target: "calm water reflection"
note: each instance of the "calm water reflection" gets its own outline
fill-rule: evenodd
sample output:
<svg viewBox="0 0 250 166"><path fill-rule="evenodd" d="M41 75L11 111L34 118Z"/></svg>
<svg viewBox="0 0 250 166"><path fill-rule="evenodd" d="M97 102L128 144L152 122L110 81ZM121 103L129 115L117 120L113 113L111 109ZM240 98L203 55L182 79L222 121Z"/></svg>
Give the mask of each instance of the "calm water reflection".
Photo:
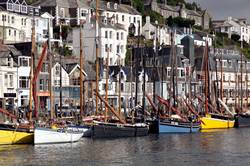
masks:
<svg viewBox="0 0 250 166"><path fill-rule="evenodd" d="M192 134L151 135L147 137L107 140L103 139L101 140L83 139L79 142L71 144L43 145L39 146L24 145L18 146L0 146L0 165L69 165L104 166L114 166L127 165L146 166L157 165L164 166L169 165L173 166L192 165L212 166L217 165L221 166L230 165L241 165L245 166L250 165L250 128L246 128L244 129L234 129Z"/></svg>

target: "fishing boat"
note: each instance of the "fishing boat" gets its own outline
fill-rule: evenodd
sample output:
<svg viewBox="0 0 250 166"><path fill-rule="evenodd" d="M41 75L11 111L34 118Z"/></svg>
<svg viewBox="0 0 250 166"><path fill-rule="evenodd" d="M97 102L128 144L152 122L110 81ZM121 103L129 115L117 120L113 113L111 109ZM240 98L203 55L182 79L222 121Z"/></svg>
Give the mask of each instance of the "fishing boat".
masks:
<svg viewBox="0 0 250 166"><path fill-rule="evenodd" d="M144 136L148 135L148 125L147 125L144 123L129 124L113 123L101 122L95 121L95 123L92 127L92 138L108 138L127 137L135 137Z"/></svg>
<svg viewBox="0 0 250 166"><path fill-rule="evenodd" d="M46 144L63 143L71 143L79 141L82 136L83 136L83 132L79 131L76 131L65 128L44 128L36 127L34 131L34 143L35 145L40 144Z"/></svg>
<svg viewBox="0 0 250 166"><path fill-rule="evenodd" d="M202 130L207 129L220 129L233 128L234 126L235 121L233 117L223 115L208 113L210 114L206 114L206 116L201 118L202 123L201 124L201 128Z"/></svg>
<svg viewBox="0 0 250 166"><path fill-rule="evenodd" d="M201 122L201 128L202 130L213 129L223 129L230 128L234 127L235 120L234 119L234 115L228 108L226 104L222 101L222 96L221 98L217 98L218 102L220 103L222 107L224 107L226 113L228 113L227 115L214 109L217 113L213 113L209 112L209 106L212 107L208 100L209 96L208 88L209 86L208 79L209 81L209 69L208 60L209 62L208 55L208 44L206 40L205 55L205 78L205 116L200 118ZM222 93L221 91L221 97L223 94ZM223 88L222 86L221 89Z"/></svg>
<svg viewBox="0 0 250 166"><path fill-rule="evenodd" d="M4 145L21 144L32 144L34 139L34 133L33 128L31 128L28 126L19 125L13 124L0 124L0 145Z"/></svg>
<svg viewBox="0 0 250 166"><path fill-rule="evenodd" d="M235 126L233 127L250 127L250 114L246 113L237 113L235 116Z"/></svg>
<svg viewBox="0 0 250 166"><path fill-rule="evenodd" d="M198 122L188 122L180 121L176 119L163 119L159 121L159 133L191 133L198 132L200 129L200 123Z"/></svg>

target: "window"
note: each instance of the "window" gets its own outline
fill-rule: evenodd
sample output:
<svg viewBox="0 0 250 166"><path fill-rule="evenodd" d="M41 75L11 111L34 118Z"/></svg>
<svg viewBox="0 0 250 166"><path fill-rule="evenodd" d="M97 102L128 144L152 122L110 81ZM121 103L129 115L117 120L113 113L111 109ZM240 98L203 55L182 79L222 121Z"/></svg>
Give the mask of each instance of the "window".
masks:
<svg viewBox="0 0 250 166"><path fill-rule="evenodd" d="M105 44L105 52L108 52L108 44Z"/></svg>
<svg viewBox="0 0 250 166"><path fill-rule="evenodd" d="M29 88L29 78L24 76L20 76L22 77L19 77L19 87L22 88Z"/></svg>
<svg viewBox="0 0 250 166"><path fill-rule="evenodd" d="M230 59L228 62L228 67L232 67L232 61Z"/></svg>
<svg viewBox="0 0 250 166"><path fill-rule="evenodd" d="M124 23L125 19L124 15L122 15L122 16L122 20Z"/></svg>
<svg viewBox="0 0 250 166"><path fill-rule="evenodd" d="M5 73L4 82L5 87L8 87L8 74L6 74Z"/></svg>
<svg viewBox="0 0 250 166"><path fill-rule="evenodd" d="M13 4L11 3L7 3L7 10L12 11L13 11Z"/></svg>
<svg viewBox="0 0 250 166"><path fill-rule="evenodd" d="M136 17L134 17L134 23L136 23Z"/></svg>
<svg viewBox="0 0 250 166"><path fill-rule="evenodd" d="M6 20L6 15L2 15L2 21L5 22Z"/></svg>
<svg viewBox="0 0 250 166"><path fill-rule="evenodd" d="M7 66L13 67L11 66L13 66L12 63L12 58L8 57L7 60Z"/></svg>
<svg viewBox="0 0 250 166"><path fill-rule="evenodd" d="M119 40L119 32L117 32L117 40Z"/></svg>
<svg viewBox="0 0 250 166"><path fill-rule="evenodd" d="M123 40L123 35L124 35L122 31L121 33L121 40Z"/></svg>
<svg viewBox="0 0 250 166"><path fill-rule="evenodd" d="M124 92L125 91L124 84L125 83L121 83L121 92Z"/></svg>
<svg viewBox="0 0 250 166"><path fill-rule="evenodd" d="M14 36L16 36L16 30L14 30Z"/></svg>
<svg viewBox="0 0 250 166"><path fill-rule="evenodd" d="M117 53L121 52L119 50L119 45L117 45Z"/></svg>
<svg viewBox="0 0 250 166"><path fill-rule="evenodd" d="M21 106L27 106L28 104L28 96L26 95L22 95L21 98Z"/></svg>
<svg viewBox="0 0 250 166"><path fill-rule="evenodd" d="M110 35L109 33L110 36L110 39L112 39L112 31L110 31Z"/></svg>
<svg viewBox="0 0 250 166"><path fill-rule="evenodd" d="M49 86L49 80L47 78L46 81L44 89L45 90L47 91Z"/></svg>
<svg viewBox="0 0 250 166"><path fill-rule="evenodd" d="M80 85L80 78L71 78L70 81L70 85Z"/></svg>
<svg viewBox="0 0 250 166"><path fill-rule="evenodd" d="M21 8L21 12L23 13L27 13L27 6L22 5Z"/></svg>
<svg viewBox="0 0 250 166"><path fill-rule="evenodd" d="M112 44L110 44L109 51L112 52Z"/></svg>
<svg viewBox="0 0 250 166"><path fill-rule="evenodd" d="M122 44L120 48L121 49L121 53L125 52L124 51L124 46Z"/></svg>
<svg viewBox="0 0 250 166"><path fill-rule="evenodd" d="M64 8L60 8L60 17L65 17L65 13Z"/></svg>
<svg viewBox="0 0 250 166"><path fill-rule="evenodd" d="M108 31L105 31L105 38L108 38Z"/></svg>
<svg viewBox="0 0 250 166"><path fill-rule="evenodd" d="M60 75L60 66L58 64L55 68L55 75L58 76Z"/></svg>
<svg viewBox="0 0 250 166"><path fill-rule="evenodd" d="M5 87L9 88L13 88L14 82L13 78L14 80L13 74L5 74L4 79L4 83Z"/></svg>
<svg viewBox="0 0 250 166"><path fill-rule="evenodd" d="M114 4L114 9L117 9L117 3Z"/></svg>
<svg viewBox="0 0 250 166"><path fill-rule="evenodd" d="M87 10L82 9L81 12L81 17L85 17L87 12L85 11Z"/></svg>
<svg viewBox="0 0 250 166"><path fill-rule="evenodd" d="M8 16L8 23L10 23L10 16Z"/></svg>
<svg viewBox="0 0 250 166"><path fill-rule="evenodd" d="M20 12L20 5L18 4L14 4L14 8L15 12Z"/></svg>
<svg viewBox="0 0 250 166"><path fill-rule="evenodd" d="M26 58L23 57L19 59L19 66L29 66L29 60L30 59Z"/></svg>
<svg viewBox="0 0 250 166"><path fill-rule="evenodd" d="M37 8L35 8L35 13L34 13L37 17L39 14L39 9Z"/></svg>
<svg viewBox="0 0 250 166"><path fill-rule="evenodd" d="M39 84L39 90L44 90L44 80L42 79L40 79Z"/></svg>
<svg viewBox="0 0 250 166"><path fill-rule="evenodd" d="M48 64L47 63L43 63L42 67L41 72L48 72Z"/></svg>
<svg viewBox="0 0 250 166"><path fill-rule="evenodd" d="M11 36L11 29L9 29L9 36Z"/></svg>
<svg viewBox="0 0 250 166"><path fill-rule="evenodd" d="M11 23L14 24L15 23L15 19L13 15L11 18Z"/></svg>
<svg viewBox="0 0 250 166"><path fill-rule="evenodd" d="M9 87L13 87L13 81L14 83L13 76L13 75L9 75Z"/></svg>

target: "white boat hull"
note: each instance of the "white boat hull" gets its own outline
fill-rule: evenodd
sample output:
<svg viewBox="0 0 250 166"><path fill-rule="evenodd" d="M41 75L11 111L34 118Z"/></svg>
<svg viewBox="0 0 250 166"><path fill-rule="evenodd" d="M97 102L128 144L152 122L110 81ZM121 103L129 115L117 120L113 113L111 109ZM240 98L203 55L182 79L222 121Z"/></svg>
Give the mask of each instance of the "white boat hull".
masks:
<svg viewBox="0 0 250 166"><path fill-rule="evenodd" d="M82 132L73 132L68 130L62 129L56 129L40 128L36 128L34 131L34 144L47 144L64 143L70 143L79 141L83 134Z"/></svg>

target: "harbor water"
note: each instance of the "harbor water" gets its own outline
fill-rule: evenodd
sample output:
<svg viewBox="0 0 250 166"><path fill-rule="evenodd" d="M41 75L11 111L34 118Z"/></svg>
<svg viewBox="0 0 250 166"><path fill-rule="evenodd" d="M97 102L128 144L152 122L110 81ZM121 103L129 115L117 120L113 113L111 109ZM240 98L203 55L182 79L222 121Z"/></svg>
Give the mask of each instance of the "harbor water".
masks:
<svg viewBox="0 0 250 166"><path fill-rule="evenodd" d="M239 129L231 129L189 134L176 134L150 135L145 137L113 139L95 139L82 138L80 142L69 144L61 144L41 145L37 146L29 145L0 146L0 165L6 166L11 165L67 165L100 166L168 166L166 165L173 166L193 166L197 165L208 166L232 166L236 166L240 165L247 166L250 162L250 128L243 128Z"/></svg>

